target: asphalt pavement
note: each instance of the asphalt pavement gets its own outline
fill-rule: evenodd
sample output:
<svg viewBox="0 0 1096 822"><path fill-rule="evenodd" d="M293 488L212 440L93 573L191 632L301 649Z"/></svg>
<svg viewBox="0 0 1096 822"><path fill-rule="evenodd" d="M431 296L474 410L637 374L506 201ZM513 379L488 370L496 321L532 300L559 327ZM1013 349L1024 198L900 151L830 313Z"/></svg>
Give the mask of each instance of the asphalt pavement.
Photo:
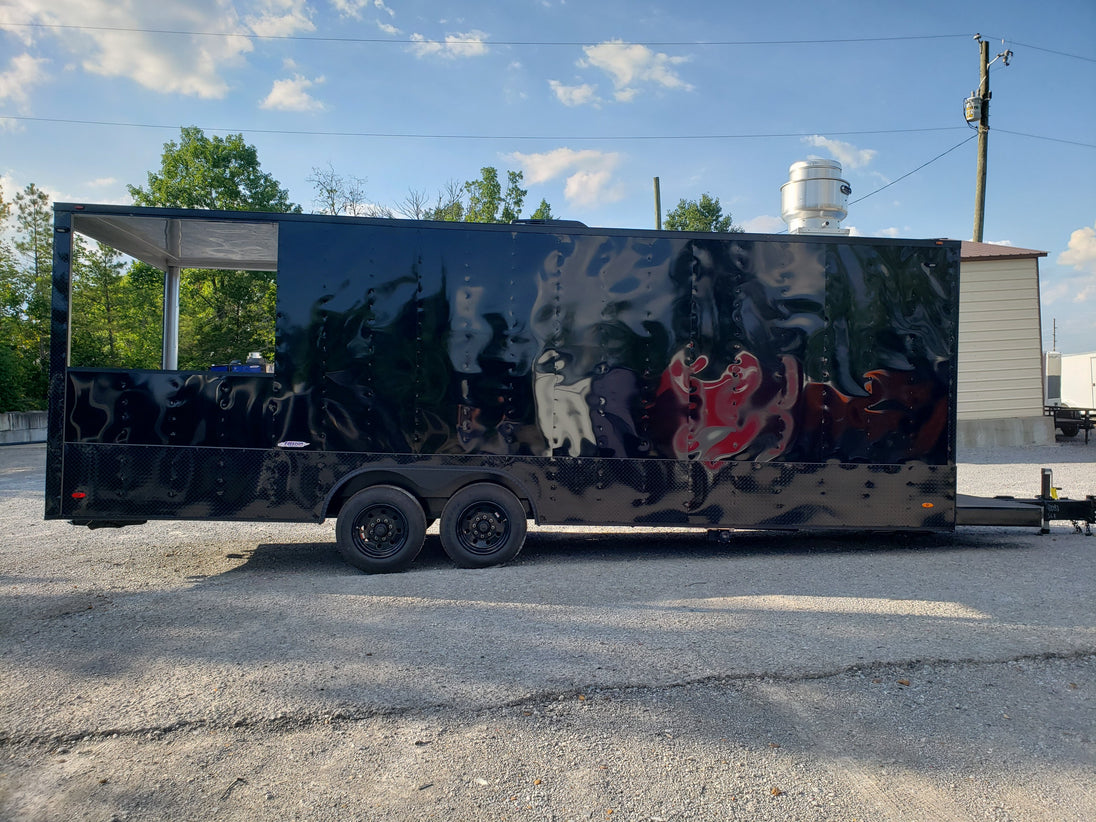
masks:
<svg viewBox="0 0 1096 822"><path fill-rule="evenodd" d="M703 532L534 528L516 562L484 571L455 569L432 533L417 564L404 574L368 576L341 563L333 544L333 525L167 522L99 532L42 519L43 445L0 447L0 818L7 819L977 819L1096 819L1096 541L1061 523L1046 537L1024 528L971 528L944 535L736 533L728 543L708 541ZM1066 494L1096 493L1096 445L1073 444L964 454L960 492L1037 494L1039 465L1051 465Z"/></svg>

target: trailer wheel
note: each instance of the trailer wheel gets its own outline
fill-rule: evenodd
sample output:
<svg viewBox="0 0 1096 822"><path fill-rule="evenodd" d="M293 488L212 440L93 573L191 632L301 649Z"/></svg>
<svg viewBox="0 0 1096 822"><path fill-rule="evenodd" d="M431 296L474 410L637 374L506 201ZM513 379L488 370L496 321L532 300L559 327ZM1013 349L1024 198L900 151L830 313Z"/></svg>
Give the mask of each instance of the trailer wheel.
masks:
<svg viewBox="0 0 1096 822"><path fill-rule="evenodd" d="M505 488L489 483L477 483L461 489L447 502L441 517L439 531L442 546L449 557L458 567L479 568L503 563L515 558L523 545L527 530L526 513L519 499Z"/></svg>
<svg viewBox="0 0 1096 822"><path fill-rule="evenodd" d="M336 528L337 545L345 561L364 571L374 573L401 571L408 567L418 555L423 545L426 527L423 509L413 495L395 486L379 485L360 491L345 503L338 517Z"/></svg>
<svg viewBox="0 0 1096 822"><path fill-rule="evenodd" d="M1079 423L1073 422L1066 422L1058 421L1058 427L1064 437L1069 438L1075 437L1079 432L1080 428Z"/></svg>

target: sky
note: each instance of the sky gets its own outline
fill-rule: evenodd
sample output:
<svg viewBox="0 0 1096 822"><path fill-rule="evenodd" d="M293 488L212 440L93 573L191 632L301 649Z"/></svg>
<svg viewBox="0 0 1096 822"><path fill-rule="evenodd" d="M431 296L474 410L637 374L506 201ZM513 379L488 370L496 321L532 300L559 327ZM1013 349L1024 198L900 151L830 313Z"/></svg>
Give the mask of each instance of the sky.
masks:
<svg viewBox="0 0 1096 822"><path fill-rule="evenodd" d="M886 0L761 3L696 0L314 0L0 0L0 184L7 199L31 182L60 202L130 203L127 185L143 185L182 126L198 126L209 136L242 133L263 166L306 211L319 210L312 178L318 169L362 180L369 201L395 209L414 190L434 201L448 182L475 179L483 166L524 172L527 215L545 198L556 216L605 227L654 228L654 178L659 177L663 210L708 192L749 232L781 233L780 190L792 163L815 157L838 160L853 191L844 227L861 236L970 239L973 235L977 138L962 116L964 100L979 84L979 34L990 43L990 56L1013 52L993 64L984 240L1039 250L1044 347L1071 353L1096 351L1096 4L1091 0L899 3Z"/></svg>

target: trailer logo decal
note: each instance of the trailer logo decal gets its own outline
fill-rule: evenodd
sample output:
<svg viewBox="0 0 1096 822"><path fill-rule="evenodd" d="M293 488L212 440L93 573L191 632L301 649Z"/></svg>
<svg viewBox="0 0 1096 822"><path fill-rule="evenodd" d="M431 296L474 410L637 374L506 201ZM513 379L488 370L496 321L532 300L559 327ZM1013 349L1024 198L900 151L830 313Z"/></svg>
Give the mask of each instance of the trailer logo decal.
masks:
<svg viewBox="0 0 1096 822"><path fill-rule="evenodd" d="M303 448L309 446L309 442L290 440L277 443L278 447L287 448Z"/></svg>

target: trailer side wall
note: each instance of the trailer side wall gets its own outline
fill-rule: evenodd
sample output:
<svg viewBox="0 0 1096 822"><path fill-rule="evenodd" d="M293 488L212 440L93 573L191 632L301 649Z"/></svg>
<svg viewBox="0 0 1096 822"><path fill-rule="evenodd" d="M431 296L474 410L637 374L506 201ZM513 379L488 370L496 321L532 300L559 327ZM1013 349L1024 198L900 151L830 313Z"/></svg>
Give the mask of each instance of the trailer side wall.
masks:
<svg viewBox="0 0 1096 822"><path fill-rule="evenodd" d="M344 483L403 476L424 499L440 501L470 479L494 478L514 488L542 522L668 523L766 527L950 527L954 522L954 373L958 276L958 244L830 238L711 235L324 219L267 215L278 222L278 348L274 375L77 369L64 371L64 478L55 513L70 518L225 517L283 519L322 518L337 506Z"/></svg>

